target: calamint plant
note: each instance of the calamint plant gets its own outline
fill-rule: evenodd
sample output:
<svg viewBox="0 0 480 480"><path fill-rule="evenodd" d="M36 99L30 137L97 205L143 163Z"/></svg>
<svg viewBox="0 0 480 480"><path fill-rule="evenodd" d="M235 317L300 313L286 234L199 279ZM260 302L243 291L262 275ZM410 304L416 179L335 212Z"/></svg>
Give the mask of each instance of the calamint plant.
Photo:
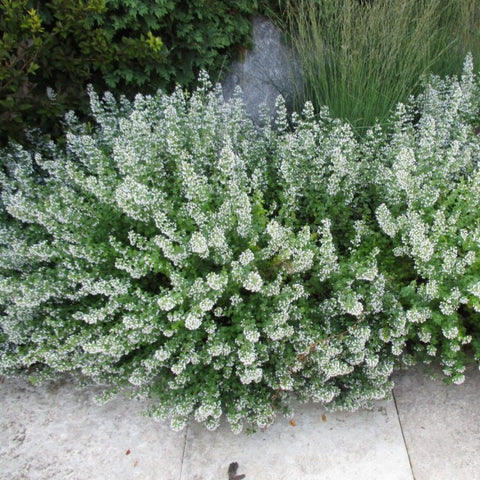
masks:
<svg viewBox="0 0 480 480"><path fill-rule="evenodd" d="M247 116L239 95L224 103L221 90L203 77L191 97L177 89L172 95L137 96L133 103L107 94L101 99L90 90L91 107L97 126L82 125L70 114L66 148L46 144L33 153L15 145L2 151L0 255L0 373L43 380L65 373L105 387L105 400L120 391L152 399L151 415L170 419L173 429L182 429L191 418L214 430L225 417L235 433L247 425L263 428L271 424L278 413L291 414L290 399L319 402L331 409L357 409L389 394L393 367L438 356L451 380L461 382L467 344L479 355L480 280L479 275L479 142L472 130L478 120L479 88L469 58L461 80L434 78L417 101L397 108L392 134L375 127L360 141L348 125L331 118L325 109L317 118L310 103L290 120L280 97L274 126L266 116L262 127L255 126Z"/></svg>
<svg viewBox="0 0 480 480"><path fill-rule="evenodd" d="M417 111L398 106L395 131L381 155L370 166L375 187L376 208L375 215L382 231L391 240L390 259L392 266L401 264L402 275L396 274L398 296L408 309L405 313L406 326L410 324L410 347L415 357L424 359L438 355L444 368L444 373L455 383L463 383L466 358L465 345L472 345L477 363L480 358L479 339L480 315L479 291L480 281L480 204L480 146L477 133L472 133L472 125L478 129L480 92L478 82L472 75L473 68L469 56L461 80L433 78L418 99ZM418 124L413 125L419 114Z"/></svg>

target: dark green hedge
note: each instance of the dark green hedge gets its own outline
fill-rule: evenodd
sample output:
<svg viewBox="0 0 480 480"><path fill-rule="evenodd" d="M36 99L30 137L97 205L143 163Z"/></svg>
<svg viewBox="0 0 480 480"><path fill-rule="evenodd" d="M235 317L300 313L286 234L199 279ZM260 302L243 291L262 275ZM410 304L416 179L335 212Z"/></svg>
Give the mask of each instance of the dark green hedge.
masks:
<svg viewBox="0 0 480 480"><path fill-rule="evenodd" d="M0 141L5 142L9 136L17 140L25 140L24 127L34 127L58 135L61 131L61 120L65 111L72 108L88 111L85 88L90 82L98 89L133 95L140 90L145 93L161 89L171 90L178 83L185 87L192 87L200 69L207 69L214 79L228 63L227 59L236 55L248 45L251 26L250 18L257 10L257 1L243 0L188 0L184 1L160 0L4 0L0 5Z"/></svg>

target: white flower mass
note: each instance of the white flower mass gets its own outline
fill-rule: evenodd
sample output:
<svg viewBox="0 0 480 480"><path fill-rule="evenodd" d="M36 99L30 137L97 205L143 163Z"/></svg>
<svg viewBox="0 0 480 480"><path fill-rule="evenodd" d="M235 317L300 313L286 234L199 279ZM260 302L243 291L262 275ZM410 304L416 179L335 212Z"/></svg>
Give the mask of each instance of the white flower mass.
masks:
<svg viewBox="0 0 480 480"><path fill-rule="evenodd" d="M474 134L480 105L480 88L469 57L461 79L430 77L422 94L393 112L389 129L376 126L360 139L347 124L331 118L324 109L317 116L310 105L290 118L280 97L275 121L255 126L238 95L224 103L220 86L213 87L202 73L198 90L188 96L181 91L117 100L109 93L101 99L90 89L94 125L83 125L70 114L66 146L49 142L31 151L17 145L2 148L0 232L0 375L26 374L40 381L65 372L106 388L105 397L125 388L135 395L152 397L152 416L170 419L172 428L181 429L193 418L214 430L224 415L235 433L241 432L244 423L263 428L273 423L277 412L288 408L290 396L348 410L365 407L390 393L392 368L437 357L451 382L462 383L465 364L464 347L472 348L478 361L480 296L480 138Z"/></svg>

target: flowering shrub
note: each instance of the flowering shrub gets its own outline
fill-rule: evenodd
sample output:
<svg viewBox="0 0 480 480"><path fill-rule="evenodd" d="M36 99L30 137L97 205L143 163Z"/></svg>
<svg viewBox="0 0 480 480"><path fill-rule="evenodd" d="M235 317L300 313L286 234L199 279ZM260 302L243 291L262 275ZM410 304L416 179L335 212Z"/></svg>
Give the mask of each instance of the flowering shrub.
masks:
<svg viewBox="0 0 480 480"><path fill-rule="evenodd" d="M478 83L472 74L471 58L467 58L464 75L461 80L432 78L424 93L418 98L419 122L413 127L413 119L416 112L400 107L397 113L397 123L388 145L371 165L373 183L376 184L376 216L380 229L390 240L388 261L392 269L398 297L404 309L403 317L414 357L424 359L438 355L444 368L443 372L455 383L463 383L466 357L464 345L472 344L477 362L480 358L479 330L480 324L480 145L471 125L478 128L480 92ZM387 338L392 334L388 330L380 333Z"/></svg>
<svg viewBox="0 0 480 480"><path fill-rule="evenodd" d="M325 110L316 119L309 104L289 121L281 98L273 127L266 117L262 128L251 123L238 96L224 104L219 87L211 88L206 78L190 99L178 89L171 95L137 96L133 103L89 92L97 127L82 126L72 117L65 151L51 145L33 153L14 146L2 153L2 226L0 232L0 372L9 375L23 373L42 380L63 371L106 386L105 398L121 389L156 399L150 414L170 419L173 428L181 429L191 417L214 430L223 414L237 433L245 422L262 428L272 423L278 411L288 412L290 396L319 402L333 409L356 409L387 395L393 386L390 377L395 364L428 359L437 352L453 381L461 381L464 344L472 344L478 353L478 315L480 299L477 252L480 246L478 142L471 125L477 117L478 86L469 62L461 81L434 79L416 104L398 109L392 133L376 128L359 142L347 125L330 118Z"/></svg>

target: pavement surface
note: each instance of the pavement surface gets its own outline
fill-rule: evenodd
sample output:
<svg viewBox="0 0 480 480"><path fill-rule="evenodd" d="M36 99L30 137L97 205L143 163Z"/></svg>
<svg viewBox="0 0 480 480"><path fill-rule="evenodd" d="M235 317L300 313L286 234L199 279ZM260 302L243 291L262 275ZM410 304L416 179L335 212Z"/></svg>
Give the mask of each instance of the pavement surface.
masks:
<svg viewBox="0 0 480 480"><path fill-rule="evenodd" d="M430 379L422 366L395 374L394 398L377 402L372 410L349 413L328 413L320 406L313 404L297 406L294 422L281 417L266 431L250 435L233 435L226 424L212 433L194 422L182 432L172 432L167 425L142 416L145 404L119 397L101 407L93 402L94 388L77 390L69 382L61 381L37 388L18 379L4 379L0 384L0 480L229 480L228 469L231 463L238 462L237 475L245 475L245 480L468 480L480 479L480 371L474 367L468 369L465 383L459 386L447 386L439 379Z"/></svg>

